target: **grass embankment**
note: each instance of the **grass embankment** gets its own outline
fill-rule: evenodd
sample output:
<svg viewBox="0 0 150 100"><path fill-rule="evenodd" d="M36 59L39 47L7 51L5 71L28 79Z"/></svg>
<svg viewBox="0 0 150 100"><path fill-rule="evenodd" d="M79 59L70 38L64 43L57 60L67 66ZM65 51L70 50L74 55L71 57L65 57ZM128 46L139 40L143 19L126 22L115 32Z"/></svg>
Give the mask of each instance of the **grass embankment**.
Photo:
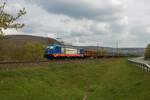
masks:
<svg viewBox="0 0 150 100"><path fill-rule="evenodd" d="M0 68L0 100L80 100L84 97L87 92L90 92L88 96L88 100L150 100L150 74L142 71L138 68L133 65L129 64L126 60L122 59L110 59L112 60L95 61L91 61L79 63L67 64L59 64L61 65L53 64L48 65L50 66L40 67L30 67L18 68L20 67L14 68Z"/></svg>

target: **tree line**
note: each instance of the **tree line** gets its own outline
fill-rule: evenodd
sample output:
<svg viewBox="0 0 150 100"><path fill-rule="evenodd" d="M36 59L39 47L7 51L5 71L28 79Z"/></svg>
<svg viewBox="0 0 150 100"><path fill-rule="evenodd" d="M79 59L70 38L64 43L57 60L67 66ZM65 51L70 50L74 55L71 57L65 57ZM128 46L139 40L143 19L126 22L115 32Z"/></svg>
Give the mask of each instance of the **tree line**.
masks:
<svg viewBox="0 0 150 100"><path fill-rule="evenodd" d="M146 47L144 57L145 55L145 59L150 60L150 44Z"/></svg>

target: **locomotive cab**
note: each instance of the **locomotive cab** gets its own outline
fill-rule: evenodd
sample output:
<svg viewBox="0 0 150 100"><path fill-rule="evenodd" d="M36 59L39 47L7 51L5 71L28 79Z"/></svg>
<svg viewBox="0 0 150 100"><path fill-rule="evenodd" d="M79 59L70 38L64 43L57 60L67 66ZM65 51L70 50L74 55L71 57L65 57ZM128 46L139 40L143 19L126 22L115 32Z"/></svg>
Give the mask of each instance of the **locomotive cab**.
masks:
<svg viewBox="0 0 150 100"><path fill-rule="evenodd" d="M61 46L59 45L50 45L46 47L45 51L45 55L43 55L47 58L53 57L54 54L61 54Z"/></svg>

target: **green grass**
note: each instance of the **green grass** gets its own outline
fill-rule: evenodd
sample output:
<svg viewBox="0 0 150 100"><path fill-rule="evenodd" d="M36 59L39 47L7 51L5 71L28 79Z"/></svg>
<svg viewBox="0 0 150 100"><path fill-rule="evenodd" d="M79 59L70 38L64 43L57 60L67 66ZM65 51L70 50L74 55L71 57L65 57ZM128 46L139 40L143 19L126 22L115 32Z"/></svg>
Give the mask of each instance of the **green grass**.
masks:
<svg viewBox="0 0 150 100"><path fill-rule="evenodd" d="M85 94L89 93L88 100L150 100L150 74L145 72L133 65L129 63L124 59L108 59L110 60L95 61L97 60L91 61L85 61L81 63L63 64L56 64L54 63L47 66L36 67L6 68L0 68L0 100L82 100Z"/></svg>

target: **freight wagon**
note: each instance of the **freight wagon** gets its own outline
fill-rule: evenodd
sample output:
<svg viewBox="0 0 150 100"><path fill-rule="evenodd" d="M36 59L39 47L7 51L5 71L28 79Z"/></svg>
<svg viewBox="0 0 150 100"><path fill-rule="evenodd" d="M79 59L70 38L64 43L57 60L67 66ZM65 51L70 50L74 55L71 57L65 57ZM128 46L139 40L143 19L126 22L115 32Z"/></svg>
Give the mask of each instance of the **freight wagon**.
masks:
<svg viewBox="0 0 150 100"><path fill-rule="evenodd" d="M89 50L84 50L84 57L97 57L97 56L99 53L95 51Z"/></svg>

